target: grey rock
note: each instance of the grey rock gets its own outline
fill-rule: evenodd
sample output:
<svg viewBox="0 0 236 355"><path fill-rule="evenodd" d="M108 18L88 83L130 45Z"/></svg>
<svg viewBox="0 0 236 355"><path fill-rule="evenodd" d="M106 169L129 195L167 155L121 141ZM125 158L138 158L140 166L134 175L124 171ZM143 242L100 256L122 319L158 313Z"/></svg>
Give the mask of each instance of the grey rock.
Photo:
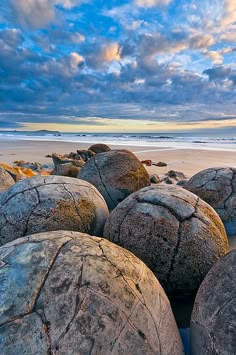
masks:
<svg viewBox="0 0 236 355"><path fill-rule="evenodd" d="M153 165L160 167L166 167L167 165L167 163L163 162L159 162L157 163L153 163Z"/></svg>
<svg viewBox="0 0 236 355"><path fill-rule="evenodd" d="M126 198L127 196L143 187L151 185L150 184L148 173L144 167L134 154L126 150L114 150L103 153L97 155L88 161L81 170L79 174L79 178L88 181L96 187L103 196L107 203L109 209L113 209L120 202Z"/></svg>
<svg viewBox="0 0 236 355"><path fill-rule="evenodd" d="M78 175L81 169L80 167L75 166L71 163L65 163L67 164L62 164L56 165L52 173L52 175L56 175L63 176L74 177L75 179Z"/></svg>
<svg viewBox="0 0 236 355"><path fill-rule="evenodd" d="M210 206L193 194L177 186L156 185L142 189L128 197L115 208L107 220L104 229L104 237L115 243L129 250L146 263L154 273L166 291L168 296L172 298L186 298L195 294L201 282L214 263L228 252L228 243L223 224L217 214Z"/></svg>
<svg viewBox="0 0 236 355"><path fill-rule="evenodd" d="M121 248L105 240L80 233L64 231L39 234L19 239L0 248L1 267L0 272L0 354L68 354L72 355L83 354L101 354L160 355L167 354L184 355L181 339L171 309L170 304L160 284L146 265L128 251Z"/></svg>
<svg viewBox="0 0 236 355"><path fill-rule="evenodd" d="M156 184L161 182L161 181L160 177L156 174L154 174L150 176L150 182Z"/></svg>
<svg viewBox="0 0 236 355"><path fill-rule="evenodd" d="M170 180L170 176L169 178L168 176L164 178L163 181L167 184L173 184L173 180L171 178Z"/></svg>
<svg viewBox="0 0 236 355"><path fill-rule="evenodd" d="M53 153L52 156L53 162L55 166L62 165L70 163L74 165L74 166L81 167L84 165L84 161L82 159L78 160L69 158L65 156L63 156L59 154Z"/></svg>
<svg viewBox="0 0 236 355"><path fill-rule="evenodd" d="M168 171L166 175L170 177L170 178L174 178L176 180L182 179L186 179L186 175L185 177L184 173L173 170L169 170L171 171Z"/></svg>
<svg viewBox="0 0 236 355"><path fill-rule="evenodd" d="M194 193L200 197L214 208L221 218L224 224L228 236L236 235L236 168L210 168L202 171L192 177L187 183L184 188Z"/></svg>
<svg viewBox="0 0 236 355"><path fill-rule="evenodd" d="M96 155L96 153L91 150L77 150L77 154L81 156L81 158L85 161L83 162L87 162L90 159Z"/></svg>
<svg viewBox="0 0 236 355"><path fill-rule="evenodd" d="M185 186L187 184L188 180L186 179L180 179L182 180L178 180L176 184L176 185L181 186Z"/></svg>
<svg viewBox="0 0 236 355"><path fill-rule="evenodd" d="M196 297L191 320L191 346L193 355L204 354L212 354L231 355L236 353L236 300L235 296L236 282L236 275L235 271L236 263L236 250L233 250L218 262L216 264L209 272L201 285Z"/></svg>
<svg viewBox="0 0 236 355"><path fill-rule="evenodd" d="M67 177L53 176L37 176L30 179L26 179L17 183L0 196L0 244L4 244L16 239L30 234L60 229L77 231L95 234L96 235L102 235L103 227L108 216L108 210L104 199L94 186L84 181L77 179Z"/></svg>
<svg viewBox="0 0 236 355"><path fill-rule="evenodd" d="M6 190L11 186L14 185L15 182L11 175L2 167L0 165L0 192L2 192Z"/></svg>

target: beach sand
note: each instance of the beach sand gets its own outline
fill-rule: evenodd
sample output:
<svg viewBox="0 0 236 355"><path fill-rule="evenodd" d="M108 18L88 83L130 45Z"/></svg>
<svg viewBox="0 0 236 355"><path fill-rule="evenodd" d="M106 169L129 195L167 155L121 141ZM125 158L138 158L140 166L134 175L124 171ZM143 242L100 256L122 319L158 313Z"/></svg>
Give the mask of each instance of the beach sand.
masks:
<svg viewBox="0 0 236 355"><path fill-rule="evenodd" d="M111 149L128 149L135 153L140 160L150 159L154 162L158 162L161 161L167 163L167 167L157 167L155 166L147 167L149 173L164 174L171 170L175 170L183 172L188 178L201 170L212 167L236 167L236 152L230 151L209 150L197 149L188 149L165 147L162 148L158 147L134 146L120 145L111 145ZM54 152L61 154L69 153L78 149L88 149L91 143L50 142L46 141L29 141L18 140L16 141L0 141L0 161L10 165L16 160L22 160L32 162L39 162L47 165L53 161L49 158L44 157Z"/></svg>

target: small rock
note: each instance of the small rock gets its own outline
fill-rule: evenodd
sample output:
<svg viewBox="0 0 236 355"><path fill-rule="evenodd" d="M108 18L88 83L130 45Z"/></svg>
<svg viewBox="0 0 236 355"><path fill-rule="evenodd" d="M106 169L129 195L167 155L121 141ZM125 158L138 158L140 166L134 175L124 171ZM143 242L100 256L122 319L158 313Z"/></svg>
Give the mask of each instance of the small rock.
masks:
<svg viewBox="0 0 236 355"><path fill-rule="evenodd" d="M159 163L154 163L152 164L159 167L163 167L167 166L167 163L163 162L157 162Z"/></svg>
<svg viewBox="0 0 236 355"><path fill-rule="evenodd" d="M185 177L184 173L173 170L169 170L171 171L168 171L166 175L177 180L180 179L186 179L186 175Z"/></svg>
<svg viewBox="0 0 236 355"><path fill-rule="evenodd" d="M161 182L161 181L160 177L156 174L154 174L150 176L150 182L156 184Z"/></svg>
<svg viewBox="0 0 236 355"><path fill-rule="evenodd" d="M188 180L186 179L181 179L183 180L179 180L177 183L178 186L185 186L183 185L187 184Z"/></svg>
<svg viewBox="0 0 236 355"><path fill-rule="evenodd" d="M147 166L152 166L152 160L145 160L141 161L141 163Z"/></svg>
<svg viewBox="0 0 236 355"><path fill-rule="evenodd" d="M52 155L48 154L44 157L48 158L52 158Z"/></svg>
<svg viewBox="0 0 236 355"><path fill-rule="evenodd" d="M99 143L100 144L95 144L90 147L89 150L90 150L97 154L106 152L111 150L111 149L108 145Z"/></svg>
<svg viewBox="0 0 236 355"><path fill-rule="evenodd" d="M173 182L169 177L165 177L163 181L167 184L173 184Z"/></svg>

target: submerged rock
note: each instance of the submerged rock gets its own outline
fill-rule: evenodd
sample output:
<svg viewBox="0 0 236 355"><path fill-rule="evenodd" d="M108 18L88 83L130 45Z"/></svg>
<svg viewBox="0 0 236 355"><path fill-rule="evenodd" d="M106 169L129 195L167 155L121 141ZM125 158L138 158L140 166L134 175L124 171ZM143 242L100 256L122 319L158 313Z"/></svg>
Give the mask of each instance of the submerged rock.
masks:
<svg viewBox="0 0 236 355"><path fill-rule="evenodd" d="M53 176L36 176L36 177L18 182L3 194L0 195L0 244L4 244L20 237L31 234L47 231L63 229L91 233L95 235L102 235L104 224L108 216L108 210L104 199L94 186L84 181L67 177Z"/></svg>
<svg viewBox="0 0 236 355"><path fill-rule="evenodd" d="M146 355L163 354L184 355L182 344L169 302L160 284L145 264L129 252L103 239L92 237L86 234L63 231L39 234L20 239L12 243L0 248L0 256L2 264L0 276L0 302L1 306L0 323L0 354L113 354Z"/></svg>
<svg viewBox="0 0 236 355"><path fill-rule="evenodd" d="M142 189L128 197L115 208L107 220L104 229L104 237L115 243L129 250L146 263L154 273L170 297L182 299L194 295L203 279L214 263L228 252L228 243L223 224L214 210L207 204L195 195L179 187L173 186L157 185Z"/></svg>
<svg viewBox="0 0 236 355"><path fill-rule="evenodd" d="M134 154L127 150L114 150L97 155L88 161L81 170L79 174L79 178L88 181L96 187L103 196L107 203L109 209L115 208L119 202L120 202L133 192L138 190L143 187L150 185L149 176L145 168Z"/></svg>

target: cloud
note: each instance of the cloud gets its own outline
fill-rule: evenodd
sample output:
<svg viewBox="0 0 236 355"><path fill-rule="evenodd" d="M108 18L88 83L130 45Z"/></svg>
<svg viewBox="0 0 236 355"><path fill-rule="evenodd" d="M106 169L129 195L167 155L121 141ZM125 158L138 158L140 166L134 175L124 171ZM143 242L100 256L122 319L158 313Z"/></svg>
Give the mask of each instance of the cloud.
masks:
<svg viewBox="0 0 236 355"><path fill-rule="evenodd" d="M76 5L80 5L80 1L74 0L9 0L13 12L13 16L16 18L20 25L24 27L28 27L33 29L42 28L55 21L55 15L56 9L55 5L60 5L66 8L70 8Z"/></svg>
<svg viewBox="0 0 236 355"><path fill-rule="evenodd" d="M145 7L149 8L157 6L166 6L170 4L172 0L135 0L135 5L137 5L139 7Z"/></svg>
<svg viewBox="0 0 236 355"><path fill-rule="evenodd" d="M111 43L104 46L101 51L101 57L105 62L118 61L120 60L120 48L118 43Z"/></svg>
<svg viewBox="0 0 236 355"><path fill-rule="evenodd" d="M0 120L0 129L12 129L24 127L22 126L24 125L19 123L13 122L4 121Z"/></svg>
<svg viewBox="0 0 236 355"><path fill-rule="evenodd" d="M224 11L221 22L222 26L225 27L236 22L236 4L235 0L224 0Z"/></svg>

